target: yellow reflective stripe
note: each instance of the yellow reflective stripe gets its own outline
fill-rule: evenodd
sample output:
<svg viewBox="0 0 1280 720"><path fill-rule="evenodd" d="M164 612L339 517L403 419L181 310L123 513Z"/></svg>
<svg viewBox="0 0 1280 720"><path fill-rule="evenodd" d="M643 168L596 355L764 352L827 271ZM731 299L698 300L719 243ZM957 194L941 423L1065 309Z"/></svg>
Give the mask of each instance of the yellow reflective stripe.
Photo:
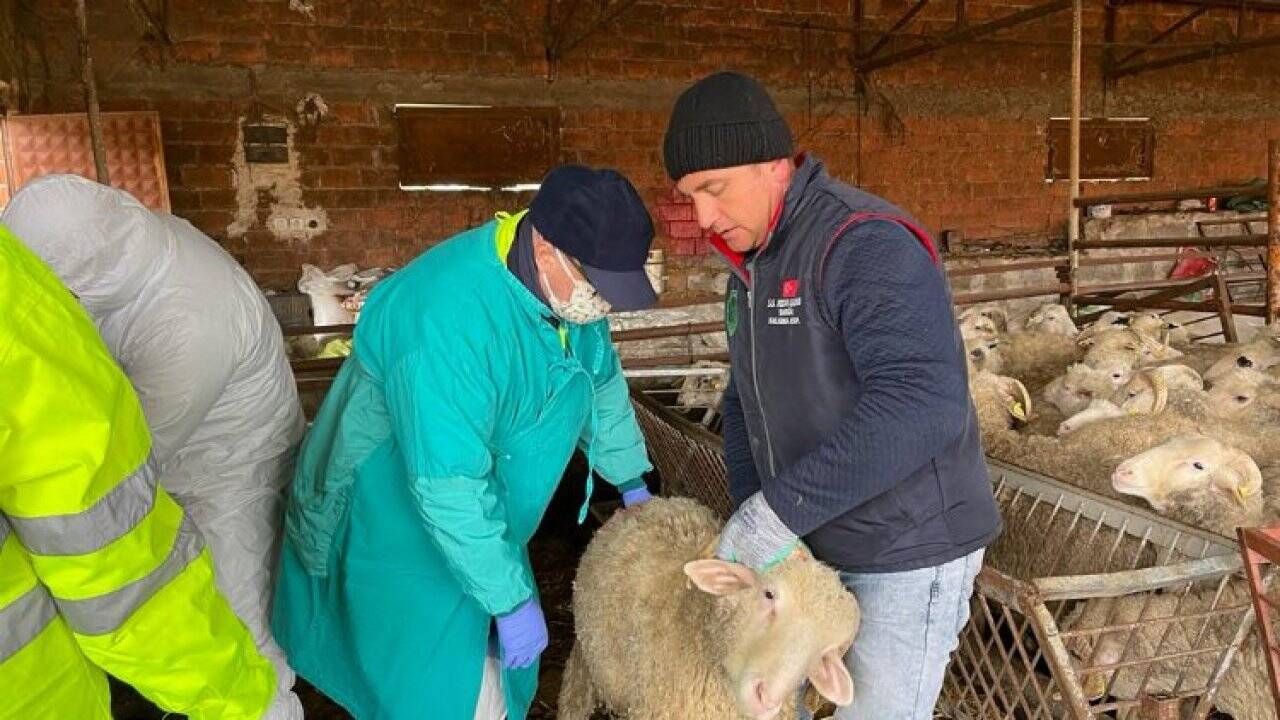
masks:
<svg viewBox="0 0 1280 720"><path fill-rule="evenodd" d="M18 541L15 535L10 534L0 545L0 608L4 607L27 592L37 584L37 578L30 564L27 554Z"/></svg>
<svg viewBox="0 0 1280 720"><path fill-rule="evenodd" d="M112 632L122 626L132 614L198 556L204 546L204 541L189 516L184 516L183 522L169 555L161 565L144 577L109 593L81 600L59 599L58 604L61 613L75 632L80 634L99 635Z"/></svg>
<svg viewBox="0 0 1280 720"><path fill-rule="evenodd" d="M112 633L94 636L75 634L84 653L164 709L185 714L194 719L259 719L275 695L276 679L272 665L258 653L251 635L215 588L212 562L207 548L133 613L122 626Z"/></svg>
<svg viewBox="0 0 1280 720"><path fill-rule="evenodd" d="M110 593L145 576L154 570L169 556L183 518L182 509L167 493L160 489L152 510L133 530L97 551L81 555L67 556L32 555L31 559L36 572L57 599L80 600Z"/></svg>
<svg viewBox="0 0 1280 720"><path fill-rule="evenodd" d="M93 505L79 513L31 518L11 516L8 521L29 552L40 555L78 555L93 552L113 542L132 530L153 508L158 487L154 461L150 459Z"/></svg>
<svg viewBox="0 0 1280 720"><path fill-rule="evenodd" d="M498 259L505 263L516 238L516 232L520 219L529 211L525 209L513 214L502 212L495 213L495 217L498 221L495 233L495 244Z"/></svg>
<svg viewBox="0 0 1280 720"><path fill-rule="evenodd" d="M52 600L43 586L33 586L30 590L7 605L0 607L0 664L19 652L44 630L57 615L57 611Z"/></svg>
<svg viewBox="0 0 1280 720"><path fill-rule="evenodd" d="M20 651L0 664L0 720L28 720L48 718L83 720L111 720L109 691L104 674L88 660L78 647L72 634L61 618L56 617Z"/></svg>

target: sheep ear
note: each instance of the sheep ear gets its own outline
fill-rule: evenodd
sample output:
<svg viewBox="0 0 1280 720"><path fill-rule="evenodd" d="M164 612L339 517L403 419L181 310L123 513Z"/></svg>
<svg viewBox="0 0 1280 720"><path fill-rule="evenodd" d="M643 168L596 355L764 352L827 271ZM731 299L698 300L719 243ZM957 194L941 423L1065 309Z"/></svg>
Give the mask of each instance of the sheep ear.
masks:
<svg viewBox="0 0 1280 720"><path fill-rule="evenodd" d="M999 384L1002 391L1006 396L1007 409L1011 416L1023 423L1027 422L1032 410L1032 402L1030 394L1024 384L1014 378L1008 377L1002 377Z"/></svg>
<svg viewBox="0 0 1280 720"><path fill-rule="evenodd" d="M1216 488L1230 495L1239 505L1245 505L1249 498L1261 492L1262 484L1262 478L1260 470L1252 458L1245 453L1237 450L1232 452L1228 460L1221 471L1214 479L1214 484Z"/></svg>
<svg viewBox="0 0 1280 720"><path fill-rule="evenodd" d="M756 585L757 577L754 571L744 565L717 559L701 559L688 562L683 566L686 575L698 589L709 594L719 596L729 595Z"/></svg>
<svg viewBox="0 0 1280 720"><path fill-rule="evenodd" d="M823 654L812 671L808 674L808 679L816 691L825 698L838 706L847 706L853 701L853 681L838 650L832 649Z"/></svg>

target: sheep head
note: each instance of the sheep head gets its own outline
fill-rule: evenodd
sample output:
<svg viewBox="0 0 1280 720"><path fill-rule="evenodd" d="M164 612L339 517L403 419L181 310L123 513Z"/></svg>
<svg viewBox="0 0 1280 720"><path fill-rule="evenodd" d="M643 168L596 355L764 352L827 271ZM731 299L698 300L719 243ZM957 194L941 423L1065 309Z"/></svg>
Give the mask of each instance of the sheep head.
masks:
<svg viewBox="0 0 1280 720"><path fill-rule="evenodd" d="M1025 321L1025 330L1059 334L1070 337L1076 337L1080 332L1064 306L1054 303L1048 303L1037 308Z"/></svg>
<svg viewBox="0 0 1280 720"><path fill-rule="evenodd" d="M1244 419L1256 405L1255 401L1273 387L1273 383L1269 376L1252 369L1238 368L1220 374L1213 379L1207 381L1207 410L1213 416L1228 420Z"/></svg>
<svg viewBox="0 0 1280 720"><path fill-rule="evenodd" d="M1083 410L1095 399L1105 399L1111 397L1116 389L1116 381L1112 377L1110 372L1093 368L1078 362L1068 367L1066 373L1050 382L1043 391L1043 399L1059 409L1064 415L1071 416Z"/></svg>
<svg viewBox="0 0 1280 720"><path fill-rule="evenodd" d="M993 338L974 338L964 339L969 366L974 370L982 370L994 373L999 373L1003 365L1003 357L999 352L1000 340Z"/></svg>
<svg viewBox="0 0 1280 720"><path fill-rule="evenodd" d="M1155 338L1160 338L1165 325L1163 318L1157 313L1147 311L1133 314L1129 319L1129 327L1136 332Z"/></svg>
<svg viewBox="0 0 1280 720"><path fill-rule="evenodd" d="M1172 380L1178 387L1193 382L1181 370L1188 372L1195 376L1195 387L1199 389L1198 374L1185 366L1172 366L1165 368L1154 368L1140 371L1123 387L1117 392L1115 400L1126 413L1156 414L1164 410L1167 404L1169 388Z"/></svg>
<svg viewBox="0 0 1280 720"><path fill-rule="evenodd" d="M1118 492L1143 498L1158 511L1164 510L1171 495L1192 492L1214 491L1226 494L1242 506L1261 491L1262 477L1259 467L1246 453L1204 436L1194 435L1175 438L1122 462L1112 475L1112 487Z"/></svg>
<svg viewBox="0 0 1280 720"><path fill-rule="evenodd" d="M1114 390L1124 386L1132 378L1138 358L1135 354L1122 350L1107 348L1094 348L1088 352L1083 360L1083 364L1095 370L1098 374L1107 378Z"/></svg>
<svg viewBox="0 0 1280 720"><path fill-rule="evenodd" d="M842 660L856 634L860 620L856 600L845 588L834 571L817 561L804 547L800 547L770 572L758 573L744 565L712 558L687 562L683 570L697 590L716 597L717 615L723 622L715 637L722 669L742 713L754 720L765 720L777 714L784 703L796 702L796 693L806 679L823 697L838 705L848 705L853 699L853 682Z"/></svg>
<svg viewBox="0 0 1280 720"><path fill-rule="evenodd" d="M1229 373L1239 370L1249 370L1260 372L1280 363L1280 356L1271 345L1270 338L1264 338L1262 342L1256 341L1247 346L1239 348L1237 352L1225 355L1208 368L1204 375L1206 381L1211 381Z"/></svg>
<svg viewBox="0 0 1280 720"><path fill-rule="evenodd" d="M994 339L999 332L996 323L989 317L980 313L967 313L962 315L959 322L962 338L966 340L979 339Z"/></svg>

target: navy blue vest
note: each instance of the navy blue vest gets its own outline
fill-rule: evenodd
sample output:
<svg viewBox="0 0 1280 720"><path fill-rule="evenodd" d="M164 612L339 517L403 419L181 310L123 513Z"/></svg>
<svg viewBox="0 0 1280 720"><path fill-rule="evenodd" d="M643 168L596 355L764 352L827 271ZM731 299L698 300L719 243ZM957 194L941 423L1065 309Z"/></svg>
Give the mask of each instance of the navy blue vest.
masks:
<svg viewBox="0 0 1280 720"><path fill-rule="evenodd" d="M852 411L862 388L845 348L846 342L822 301L825 264L835 242L851 224L876 216L890 216L908 228L936 259L931 239L900 209L879 198L829 178L820 160L808 155L797 167L770 243L731 278L726 299L726 319L734 381L741 402L753 457L762 485L824 441ZM889 572L942 564L986 545L997 535L1001 523L988 478L977 423L970 405L970 420L951 446L941 447L920 469L885 492L804 537L819 559L850 572ZM957 331L954 348L944 349L963 364L963 348Z"/></svg>

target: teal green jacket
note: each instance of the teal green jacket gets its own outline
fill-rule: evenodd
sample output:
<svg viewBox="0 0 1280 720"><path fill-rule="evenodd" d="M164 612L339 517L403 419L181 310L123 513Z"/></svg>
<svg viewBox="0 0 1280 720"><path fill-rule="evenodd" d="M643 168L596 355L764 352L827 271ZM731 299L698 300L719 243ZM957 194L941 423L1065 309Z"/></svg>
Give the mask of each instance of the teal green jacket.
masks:
<svg viewBox="0 0 1280 720"><path fill-rule="evenodd" d="M359 718L471 720L493 617L511 610L537 593L526 550L576 446L583 449L593 470L615 485L630 484L651 468L606 321L558 329L546 320L550 312L504 265L518 217L504 216L441 243L375 287L363 309L352 349L303 444L289 502L273 626L297 671ZM503 673L510 720L523 720L536 688L537 667ZM583 510L592 490L588 473Z"/></svg>

